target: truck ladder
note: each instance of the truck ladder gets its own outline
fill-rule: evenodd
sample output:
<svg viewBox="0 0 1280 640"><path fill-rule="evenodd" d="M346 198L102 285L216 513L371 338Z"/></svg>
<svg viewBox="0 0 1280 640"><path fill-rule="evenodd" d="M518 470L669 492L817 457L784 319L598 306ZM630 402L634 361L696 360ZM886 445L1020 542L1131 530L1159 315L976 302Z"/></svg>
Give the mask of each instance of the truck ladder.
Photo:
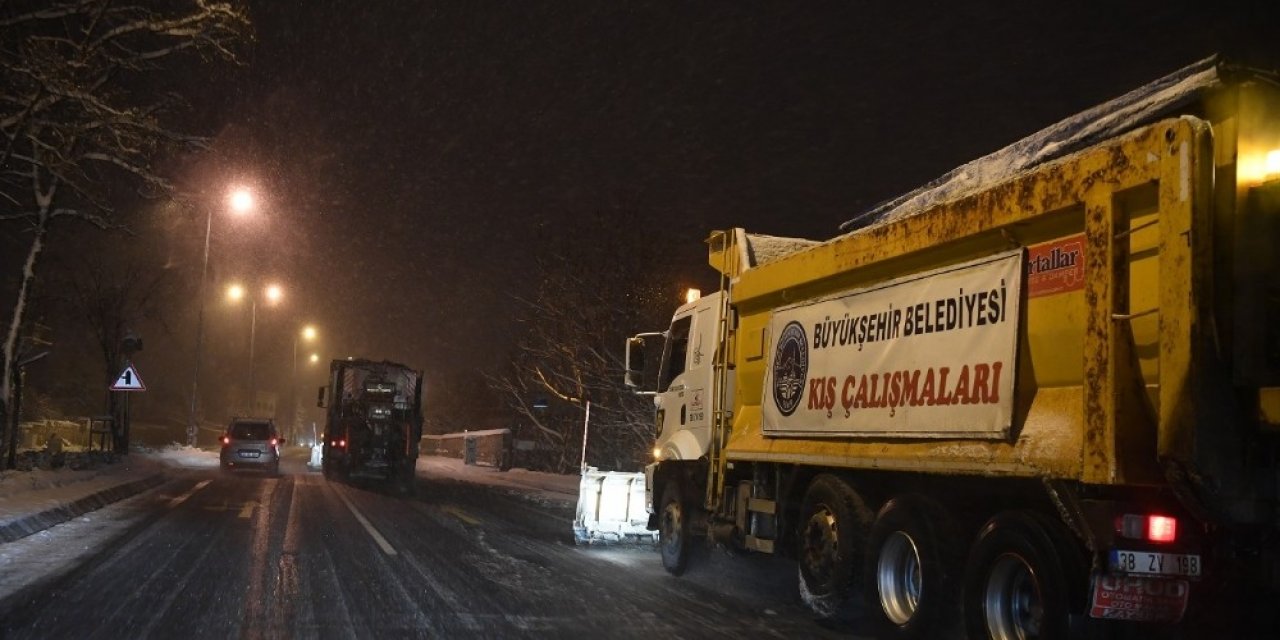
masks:
<svg viewBox="0 0 1280 640"><path fill-rule="evenodd" d="M741 268L737 243L738 230L729 230L725 235L725 248L720 279L720 306L717 322L716 347L712 365L713 372L712 389L712 431L709 452L708 480L706 484L705 507L713 514L717 512L724 495L725 462L723 453L732 425L733 408L724 406L728 395L729 375L733 365L730 288L732 277Z"/></svg>

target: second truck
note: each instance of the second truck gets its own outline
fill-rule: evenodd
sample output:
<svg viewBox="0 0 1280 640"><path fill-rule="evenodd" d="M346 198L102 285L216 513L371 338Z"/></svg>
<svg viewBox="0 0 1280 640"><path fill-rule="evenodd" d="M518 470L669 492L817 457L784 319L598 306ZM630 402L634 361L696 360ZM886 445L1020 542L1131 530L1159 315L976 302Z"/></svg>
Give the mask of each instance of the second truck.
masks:
<svg viewBox="0 0 1280 640"><path fill-rule="evenodd" d="M663 564L676 575L689 565L691 540L705 538L727 547L796 557L800 594L819 615L837 616L860 597L879 637L1072 638L1115 629L1112 622L1177 624L1208 590L1239 579L1275 586L1280 444L1280 211L1280 88L1274 75L1229 66L1211 58L1056 126L890 203L849 233L821 242L749 234L739 228L710 236L709 262L721 274L721 290L678 308L668 330L634 336L628 343L628 382L655 396L657 437L646 485ZM641 356L657 342L664 346L656 384L640 384ZM1221 620L1224 635L1240 621Z"/></svg>
<svg viewBox="0 0 1280 640"><path fill-rule="evenodd" d="M394 362L359 359L339 359L331 362L328 387L320 387L318 405L327 408L324 434L322 438L322 466L325 476L346 479L370 479L396 485L405 491L412 488L423 424L421 397L422 387L422 372Z"/></svg>

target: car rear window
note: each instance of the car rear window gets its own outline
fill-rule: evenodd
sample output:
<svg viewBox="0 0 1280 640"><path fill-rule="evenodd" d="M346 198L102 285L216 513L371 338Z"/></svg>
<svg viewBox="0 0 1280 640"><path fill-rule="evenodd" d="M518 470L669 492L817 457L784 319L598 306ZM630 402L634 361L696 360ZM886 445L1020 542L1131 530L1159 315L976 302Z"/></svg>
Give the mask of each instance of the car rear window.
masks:
<svg viewBox="0 0 1280 640"><path fill-rule="evenodd" d="M242 422L232 424L230 428L230 434L232 438L247 440L266 440L271 437L269 424L262 422Z"/></svg>

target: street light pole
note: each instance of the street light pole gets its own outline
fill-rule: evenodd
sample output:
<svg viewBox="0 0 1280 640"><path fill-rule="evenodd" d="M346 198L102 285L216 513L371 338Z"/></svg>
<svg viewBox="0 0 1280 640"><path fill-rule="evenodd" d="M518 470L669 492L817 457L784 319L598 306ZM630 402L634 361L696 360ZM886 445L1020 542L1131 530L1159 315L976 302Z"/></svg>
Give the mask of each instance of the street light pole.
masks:
<svg viewBox="0 0 1280 640"><path fill-rule="evenodd" d="M207 207L206 232L204 240L201 278L200 283L193 374L187 429L187 442L189 446L195 446L198 432L198 384L202 352L203 326L212 222L214 207ZM247 189L240 187L233 191L230 198L232 210L244 213L253 208L253 196Z"/></svg>
<svg viewBox="0 0 1280 640"><path fill-rule="evenodd" d="M203 262L199 293L197 328L195 347L195 358L187 430L187 446L195 446L198 429L197 417L198 391L198 384L202 346L203 322L211 229L213 209L209 208L207 216L203 255Z"/></svg>
<svg viewBox="0 0 1280 640"><path fill-rule="evenodd" d="M256 314L258 295L252 288L248 289L238 284L234 284L226 290L228 298L233 301L238 301L247 296L251 306L251 318L248 367L248 411L252 414L256 408L255 356L256 338ZM273 304L279 301L283 294L281 288L276 285L268 285L261 293L266 296L266 302Z"/></svg>
<svg viewBox="0 0 1280 640"><path fill-rule="evenodd" d="M298 362L297 348L300 334L295 332L293 341L292 364L292 369L290 391L290 406L289 411L290 421L287 429L290 440L294 445L298 444L296 435L297 409L296 397L297 377L297 360Z"/></svg>
<svg viewBox="0 0 1280 640"><path fill-rule="evenodd" d="M297 349L300 339L313 340L317 334L313 325L306 325L301 330L294 333L291 385L289 394L290 402L289 414L290 418L288 429L295 444L298 430L297 420L298 414L297 396L298 354Z"/></svg>
<svg viewBox="0 0 1280 640"><path fill-rule="evenodd" d="M256 295L251 298L251 326L249 350L249 380L248 384L249 406L249 414L253 415L256 404L256 392L254 372L254 358L256 327Z"/></svg>

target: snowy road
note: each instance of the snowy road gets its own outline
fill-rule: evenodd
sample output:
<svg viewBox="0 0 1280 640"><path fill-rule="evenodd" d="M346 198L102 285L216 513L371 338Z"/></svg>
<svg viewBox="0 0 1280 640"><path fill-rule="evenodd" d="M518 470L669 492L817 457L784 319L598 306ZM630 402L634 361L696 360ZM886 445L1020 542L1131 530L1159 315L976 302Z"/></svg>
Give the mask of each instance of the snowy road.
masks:
<svg viewBox="0 0 1280 640"><path fill-rule="evenodd" d="M34 598L2 623L0 635L8 638L225 637L578 637L631 638L850 637L814 623L795 597L794 565L767 559L734 559L712 554L708 569L679 579L665 575L652 550L621 547L575 547L572 542L570 510L523 500L498 487L419 478L416 498L400 498L329 482L304 468L301 460L288 460L282 478L201 471L154 491L127 532L58 584Z"/></svg>

